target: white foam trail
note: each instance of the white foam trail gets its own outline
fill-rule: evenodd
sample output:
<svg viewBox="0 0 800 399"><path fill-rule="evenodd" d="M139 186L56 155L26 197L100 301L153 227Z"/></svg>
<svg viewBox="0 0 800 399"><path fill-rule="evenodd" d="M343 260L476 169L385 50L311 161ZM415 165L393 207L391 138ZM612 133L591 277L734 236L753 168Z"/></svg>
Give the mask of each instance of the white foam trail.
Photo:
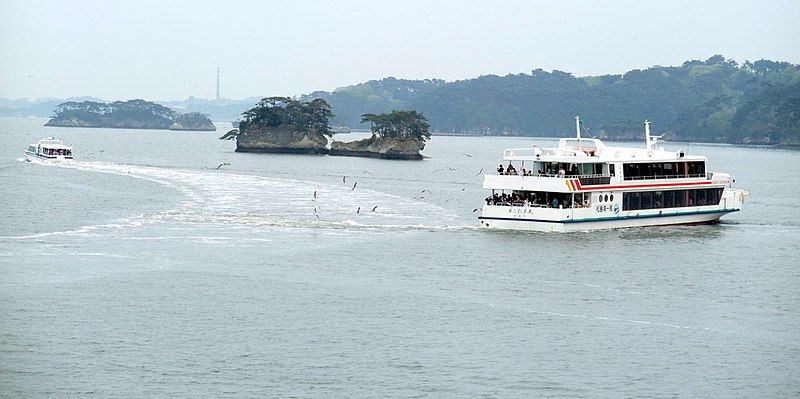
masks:
<svg viewBox="0 0 800 399"><path fill-rule="evenodd" d="M306 181L238 174L207 170L201 171L118 164L102 162L57 162L33 161L39 165L53 166L91 172L122 175L154 182L178 190L187 198L177 209L135 218L121 219L105 225L85 226L75 230L6 238L38 238L61 234L73 235L92 234L93 230L136 226L151 223L191 223L342 230L449 230L472 229L474 226L458 225L456 214L452 211L429 203L358 187L355 191L350 187ZM316 191L316 199L311 195Z"/></svg>
<svg viewBox="0 0 800 399"><path fill-rule="evenodd" d="M105 253L99 252L71 252L67 254L69 255L82 256L94 256L98 257L119 258L130 258L129 256L114 254Z"/></svg>

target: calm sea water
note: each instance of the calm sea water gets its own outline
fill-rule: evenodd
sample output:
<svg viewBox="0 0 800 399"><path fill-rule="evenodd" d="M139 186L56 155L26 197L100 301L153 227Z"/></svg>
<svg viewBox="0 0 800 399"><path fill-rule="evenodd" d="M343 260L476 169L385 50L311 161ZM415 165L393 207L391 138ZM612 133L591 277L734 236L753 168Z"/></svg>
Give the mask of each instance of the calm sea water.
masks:
<svg viewBox="0 0 800 399"><path fill-rule="evenodd" d="M485 397L797 397L800 393L800 222L797 151L679 144L667 146L710 156L709 170L733 173L737 186L750 190L745 210L709 226L650 228L567 234L480 231L473 209L482 205L481 171L495 168L504 148L530 146L530 139L434 137L423 153L430 158L419 162L316 156L238 154L215 133L96 129L43 128L41 119L0 119L0 397L421 397L444 398ZM75 146L77 161L68 166L19 162L26 144L52 134Z"/></svg>

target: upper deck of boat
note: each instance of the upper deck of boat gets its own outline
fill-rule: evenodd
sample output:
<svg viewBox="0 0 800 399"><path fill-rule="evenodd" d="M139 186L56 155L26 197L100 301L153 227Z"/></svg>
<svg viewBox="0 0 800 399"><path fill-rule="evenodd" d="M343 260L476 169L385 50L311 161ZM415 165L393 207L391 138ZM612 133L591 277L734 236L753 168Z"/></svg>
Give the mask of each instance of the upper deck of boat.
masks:
<svg viewBox="0 0 800 399"><path fill-rule="evenodd" d="M554 148L541 148L537 146L522 148L506 149L502 158L507 161L524 161L570 163L592 163L674 161L707 161L706 156L689 155L679 152L675 152L652 148L620 147L606 146L600 139L564 138L559 140L559 146Z"/></svg>
<svg viewBox="0 0 800 399"><path fill-rule="evenodd" d="M30 144L29 148L30 147L39 147L49 149L56 149L73 150L73 147L68 145L63 144L63 140L50 137L48 138L39 139L36 144Z"/></svg>

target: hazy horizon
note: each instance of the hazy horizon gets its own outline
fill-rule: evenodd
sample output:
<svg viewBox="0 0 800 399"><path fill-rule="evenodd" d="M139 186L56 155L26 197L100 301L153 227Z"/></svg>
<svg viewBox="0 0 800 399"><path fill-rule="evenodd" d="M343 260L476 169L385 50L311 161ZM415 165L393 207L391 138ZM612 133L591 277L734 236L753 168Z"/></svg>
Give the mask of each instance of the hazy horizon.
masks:
<svg viewBox="0 0 800 399"><path fill-rule="evenodd" d="M7 1L0 4L0 98L46 98L95 97L109 100L139 98L163 101L191 98L214 99L217 66L221 71L221 97L231 99L276 95L298 95L318 90L332 91L336 88L391 76L401 79L442 79L451 81L492 74L529 73L532 69L559 70L582 76L617 74L658 65L669 66L718 54L739 61L767 59L800 63L800 47L793 42L800 32L796 19L800 14L800 2L771 2L767 8L750 2L725 2L646 4L625 1L612 4L583 3L511 2L494 5L470 1L453 5L410 2L377 5L361 1L326 3L238 3L224 8L211 1L163 4L153 1L112 3L96 2L33 2Z"/></svg>

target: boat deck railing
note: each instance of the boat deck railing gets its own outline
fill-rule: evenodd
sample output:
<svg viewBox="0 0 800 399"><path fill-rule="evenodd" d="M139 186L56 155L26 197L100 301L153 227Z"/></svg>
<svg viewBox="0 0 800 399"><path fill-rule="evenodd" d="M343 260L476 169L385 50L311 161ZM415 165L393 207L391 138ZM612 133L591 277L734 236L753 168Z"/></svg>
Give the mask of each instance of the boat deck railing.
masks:
<svg viewBox="0 0 800 399"><path fill-rule="evenodd" d="M504 152L504 159L523 158L535 158L543 156L553 156L588 157L587 151L575 148L547 148L533 147L531 148L524 148L506 149ZM591 151L595 151L597 149L592 148Z"/></svg>
<svg viewBox="0 0 800 399"><path fill-rule="evenodd" d="M703 173L701 174L686 174L666 175L644 176L624 176L624 180L657 180L666 179L689 178L706 178L706 180L711 180L714 173Z"/></svg>
<svg viewBox="0 0 800 399"><path fill-rule="evenodd" d="M534 177L559 178L563 179L567 178L572 179L579 179L581 185L595 185L608 184L610 183L611 175L598 174L576 175L545 174L535 173L527 173L523 174L515 173L504 173L499 173L500 175L511 176Z"/></svg>
<svg viewBox="0 0 800 399"><path fill-rule="evenodd" d="M580 175L541 174L539 173L529 173L521 174L517 172L509 173L503 172L497 174L507 176L538 177L567 179L578 179L583 186L598 185L603 185L610 184L611 175L598 174ZM690 178L704 178L707 180L712 180L713 173L706 173L702 174L663 175L655 176L625 176L623 180L658 180L667 179Z"/></svg>

